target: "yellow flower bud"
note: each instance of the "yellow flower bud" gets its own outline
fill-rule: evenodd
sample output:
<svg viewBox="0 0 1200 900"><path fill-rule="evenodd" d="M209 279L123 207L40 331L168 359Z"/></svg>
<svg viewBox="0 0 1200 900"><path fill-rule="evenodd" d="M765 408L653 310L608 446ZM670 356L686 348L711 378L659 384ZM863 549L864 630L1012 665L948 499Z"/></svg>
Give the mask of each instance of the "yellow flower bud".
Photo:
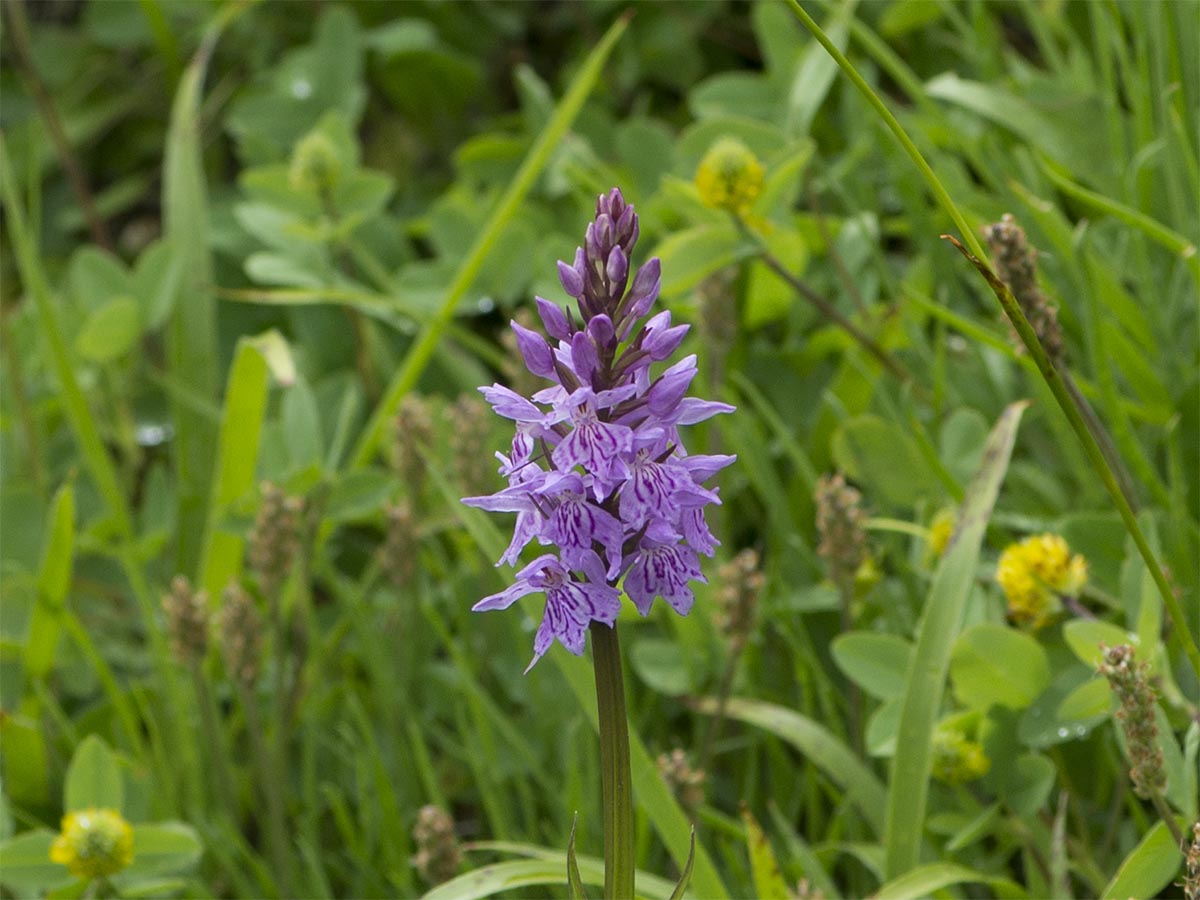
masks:
<svg viewBox="0 0 1200 900"><path fill-rule="evenodd" d="M954 785L962 784L982 778L990 769L990 761L981 744L969 739L960 731L954 728L940 727L934 733L932 771L933 777L947 784Z"/></svg>
<svg viewBox="0 0 1200 900"><path fill-rule="evenodd" d="M293 189L317 192L332 189L340 178L342 166L333 142L323 131L312 131L298 142L294 149L288 172L289 182Z"/></svg>
<svg viewBox="0 0 1200 900"><path fill-rule="evenodd" d="M956 515L954 509L942 509L934 518L929 527L928 550L932 558L939 558L945 553L956 524Z"/></svg>
<svg viewBox="0 0 1200 900"><path fill-rule="evenodd" d="M695 185L703 202L710 207L727 210L743 215L763 191L764 168L752 151L740 140L730 137L724 137L715 142L702 159L695 174Z"/></svg>
<svg viewBox="0 0 1200 900"><path fill-rule="evenodd" d="M132 862L134 854L134 841L132 827L115 809L88 808L68 813L62 820L61 832L52 843L49 853L50 861L66 866L73 876L90 880L111 875L123 870Z"/></svg>

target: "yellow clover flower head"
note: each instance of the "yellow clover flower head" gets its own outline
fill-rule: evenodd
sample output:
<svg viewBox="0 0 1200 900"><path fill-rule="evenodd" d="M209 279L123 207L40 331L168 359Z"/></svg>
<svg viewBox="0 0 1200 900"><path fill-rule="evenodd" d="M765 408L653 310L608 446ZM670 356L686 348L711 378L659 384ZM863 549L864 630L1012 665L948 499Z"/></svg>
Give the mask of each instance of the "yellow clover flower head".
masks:
<svg viewBox="0 0 1200 900"><path fill-rule="evenodd" d="M134 854L133 829L117 810L106 808L87 808L68 813L62 820L62 830L52 843L49 853L50 861L66 866L73 876L90 880L115 874L128 866L132 861Z"/></svg>
<svg viewBox="0 0 1200 900"><path fill-rule="evenodd" d="M1005 549L998 563L996 577L1007 599L1009 616L1018 624L1027 625L1036 630L1044 626L1059 608L1059 596L1075 596L1087 582L1087 562L1081 555L1071 553L1069 546L1061 536L1053 534L1044 534L1030 537Z"/></svg>
<svg viewBox="0 0 1200 900"><path fill-rule="evenodd" d="M991 763L981 744L968 738L956 728L939 727L934 733L932 772L933 776L944 783L951 785L958 785L977 780L988 773Z"/></svg>
<svg viewBox="0 0 1200 900"><path fill-rule="evenodd" d="M708 206L737 213L745 213L762 192L764 181L764 168L752 151L739 138L723 137L713 144L700 162L695 175L695 185L703 202Z"/></svg>

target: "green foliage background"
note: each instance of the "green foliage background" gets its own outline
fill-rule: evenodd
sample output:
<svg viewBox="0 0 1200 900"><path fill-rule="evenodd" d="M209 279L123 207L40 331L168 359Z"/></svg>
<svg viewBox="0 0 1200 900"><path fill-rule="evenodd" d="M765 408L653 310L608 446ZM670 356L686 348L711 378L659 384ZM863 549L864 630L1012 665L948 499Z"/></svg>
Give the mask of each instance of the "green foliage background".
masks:
<svg viewBox="0 0 1200 900"><path fill-rule="evenodd" d="M598 193L619 185L642 217L638 261L662 257L664 304L694 328L685 349L701 354L701 393L737 404L737 413L693 430L693 451L735 452L712 528L724 543L690 618L624 616L642 892L665 897L687 853L687 819L652 760L676 747L701 754L727 669L733 691L708 761L692 896L787 896L799 882L828 896L1178 896L1182 859L1152 807L1133 796L1107 685L1095 675L1098 644L1133 641L1155 677L1171 814L1197 821L1198 681L1142 558L1036 367L1014 348L993 294L941 235L955 226L881 119L785 3L620 4L613 3L51 2L5 4L1 77L4 199L0 683L3 788L0 839L57 827L70 759L95 734L113 746L131 822L186 821L205 847L190 875L155 887L192 896L417 896L432 887L413 870L412 824L425 803L450 809L469 848L462 871L494 866L435 890L440 898L563 893L572 814L585 883L601 878L594 697L587 664L558 650L522 677L540 607L472 616L469 605L505 584L503 526L456 501L499 485L480 464L509 437L458 396L517 375L504 327L539 295L563 301L554 261L572 258ZM1200 351L1198 311L1200 8L1195 2L947 2L805 3L805 8L893 112L973 229L1013 213L1037 249L1042 288L1059 306L1069 368L1130 472L1139 524L1168 573L1194 637L1200 614ZM230 581L244 583L264 617L261 678L240 694L214 645L190 671L172 652L159 599L179 574L206 591L214 614ZM1010 625L993 570L1006 544L1041 532L1061 533L1090 563L1083 608L1034 633ZM871 559L852 597L840 598L816 552L813 494L819 475L840 469L865 496ZM737 136L765 163L765 190L748 217L761 243L702 202L691 180L704 151L720 136ZM267 480L306 500L298 560L271 591L243 557ZM746 546L760 551L765 578L755 631L739 657L715 626L716 565ZM982 743L991 771L965 786L931 781L917 751L947 722ZM392 464L396 407L409 395L426 398L433 424L416 476ZM877 342L907 375L898 378L766 265L764 248ZM417 534L399 548L406 581L388 578L385 506L401 500L414 511ZM940 567L926 530L938 512L964 504L979 512ZM10 889L78 891L52 869Z"/></svg>

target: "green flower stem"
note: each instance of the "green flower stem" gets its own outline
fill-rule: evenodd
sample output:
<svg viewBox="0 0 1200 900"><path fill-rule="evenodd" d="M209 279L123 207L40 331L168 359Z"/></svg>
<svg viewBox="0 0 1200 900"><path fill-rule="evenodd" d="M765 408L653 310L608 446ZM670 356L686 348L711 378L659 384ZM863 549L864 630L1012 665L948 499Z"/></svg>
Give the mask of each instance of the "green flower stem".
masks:
<svg viewBox="0 0 1200 900"><path fill-rule="evenodd" d="M631 767L628 728L625 704L621 656L616 628L594 621L590 627L592 642L598 708L601 756L605 861L605 880L604 897L608 900L632 900L634 892L635 865Z"/></svg>
<svg viewBox="0 0 1200 900"><path fill-rule="evenodd" d="M998 279L984 261L986 254L975 233L926 160L895 117L867 82L796 0L787 1L805 27L826 50L881 118L908 154L941 206L954 222L962 237L962 244L954 241L990 284L1006 314L1075 433L1089 461L1109 494L1156 584L1179 641L1196 675L1200 678L1200 652L1180 602L1175 596L1117 481L1102 452L1097 437L1089 428L1080 410L1072 398L1060 373L1050 360L1009 289Z"/></svg>

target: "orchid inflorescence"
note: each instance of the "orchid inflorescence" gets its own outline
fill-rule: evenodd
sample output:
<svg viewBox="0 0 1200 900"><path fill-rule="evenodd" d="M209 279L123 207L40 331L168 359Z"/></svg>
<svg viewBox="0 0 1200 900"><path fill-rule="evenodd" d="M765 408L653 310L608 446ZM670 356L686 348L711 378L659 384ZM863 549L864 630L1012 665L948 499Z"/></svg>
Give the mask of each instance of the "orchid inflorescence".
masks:
<svg viewBox="0 0 1200 900"><path fill-rule="evenodd" d="M513 320L517 346L530 373L553 383L527 398L498 383L480 389L496 413L517 423L510 454L496 453L509 486L492 495L466 498L465 503L488 510L518 513L513 538L498 564L514 564L531 540L557 551L544 553L520 569L512 586L475 604L474 610L505 609L522 596L539 592L546 594L545 614L535 637L532 667L556 639L577 656L583 653L586 628L596 621L612 627L620 609L619 582L643 616L659 595L684 616L694 603L690 581L705 581L696 553L711 556L718 544L706 525L703 507L720 501L716 490L702 484L735 458L727 455L687 455L677 429L734 409L727 404L684 396L696 372L696 357L691 354L653 377L652 366L669 358L679 348L689 325L672 325L671 313L663 310L637 326L650 311L660 291L660 260L654 257L634 272L629 261L640 231L636 213L616 188L598 198L596 215L572 264L557 263L563 289L576 300L579 317L540 296L535 300L546 332L558 345Z"/></svg>

